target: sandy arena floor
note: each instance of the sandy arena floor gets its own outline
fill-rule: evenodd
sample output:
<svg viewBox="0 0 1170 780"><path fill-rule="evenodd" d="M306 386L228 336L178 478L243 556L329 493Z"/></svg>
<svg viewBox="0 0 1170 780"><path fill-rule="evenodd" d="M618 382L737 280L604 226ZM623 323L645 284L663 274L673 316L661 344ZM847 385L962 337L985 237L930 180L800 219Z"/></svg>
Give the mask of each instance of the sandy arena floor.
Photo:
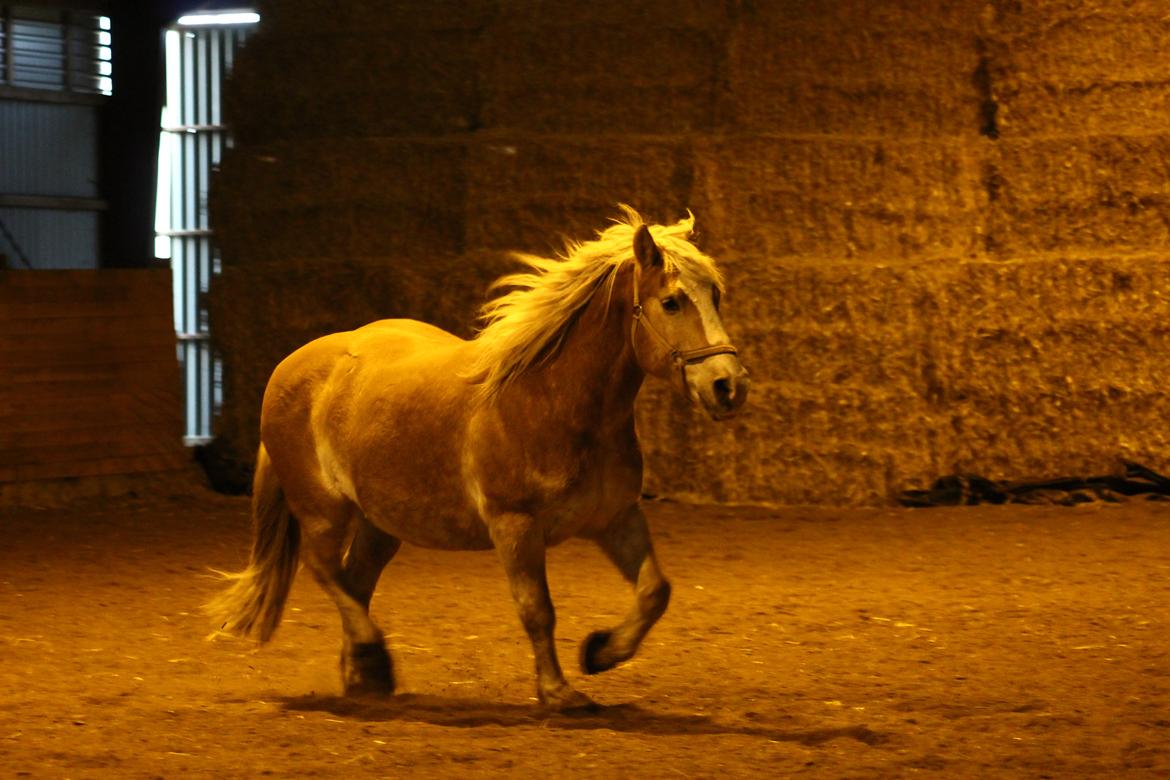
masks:
<svg viewBox="0 0 1170 780"><path fill-rule="evenodd" d="M208 496L116 502L66 510L0 511L0 774L21 777L394 777L505 776L690 777L792 775L819 777L1170 777L1170 504L1154 503L1058 508L980 508L924 510L730 509L653 503L650 510L661 559L676 588L671 608L633 663L585 680L575 670L576 642L624 613L630 597L618 576L588 543L573 542L553 551L550 563L562 659L580 688L608 707L597 715L548 717L535 708L530 655L494 555L404 549L386 571L373 608L389 637L403 694L386 701L353 702L337 697L338 615L308 576L298 578L281 631L262 651L240 640L211 640L199 606L217 587L205 567L238 568L249 544L245 500Z"/></svg>

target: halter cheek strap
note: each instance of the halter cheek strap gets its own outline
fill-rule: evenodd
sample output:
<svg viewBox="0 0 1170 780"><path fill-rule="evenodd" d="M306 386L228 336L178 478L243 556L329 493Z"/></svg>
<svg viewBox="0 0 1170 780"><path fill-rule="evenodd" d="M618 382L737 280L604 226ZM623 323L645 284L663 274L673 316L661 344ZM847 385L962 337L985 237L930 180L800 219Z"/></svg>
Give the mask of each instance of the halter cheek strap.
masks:
<svg viewBox="0 0 1170 780"><path fill-rule="evenodd" d="M671 344L648 319L643 317L644 309L640 302L639 284L640 280L640 269L636 258L633 262L633 311L631 329L631 348L636 349L636 334L639 323L669 351L671 360L678 371L684 387L686 383L686 366L701 362L710 357L722 354L737 354L736 348L729 343L712 345L686 350L680 349Z"/></svg>

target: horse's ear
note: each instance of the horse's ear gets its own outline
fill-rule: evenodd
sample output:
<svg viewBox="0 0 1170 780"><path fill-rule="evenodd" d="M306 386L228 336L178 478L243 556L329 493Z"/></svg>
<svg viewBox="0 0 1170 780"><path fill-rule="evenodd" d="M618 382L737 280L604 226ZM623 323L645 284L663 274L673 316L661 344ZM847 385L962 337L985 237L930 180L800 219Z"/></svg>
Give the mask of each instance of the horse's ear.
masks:
<svg viewBox="0 0 1170 780"><path fill-rule="evenodd" d="M644 269L661 268L664 263L663 257L660 249L654 241L647 226L643 224L637 228L634 237L634 253L639 263Z"/></svg>

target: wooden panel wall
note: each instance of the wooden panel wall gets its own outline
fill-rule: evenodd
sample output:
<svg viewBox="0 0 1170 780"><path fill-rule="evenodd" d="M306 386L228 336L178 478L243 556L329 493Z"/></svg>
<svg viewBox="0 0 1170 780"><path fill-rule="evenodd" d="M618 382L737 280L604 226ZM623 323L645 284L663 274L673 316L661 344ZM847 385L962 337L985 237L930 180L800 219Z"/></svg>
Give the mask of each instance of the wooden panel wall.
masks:
<svg viewBox="0 0 1170 780"><path fill-rule="evenodd" d="M182 442L182 398L172 313L171 275L167 270L0 271L0 484L62 478L146 474L186 469L192 461Z"/></svg>

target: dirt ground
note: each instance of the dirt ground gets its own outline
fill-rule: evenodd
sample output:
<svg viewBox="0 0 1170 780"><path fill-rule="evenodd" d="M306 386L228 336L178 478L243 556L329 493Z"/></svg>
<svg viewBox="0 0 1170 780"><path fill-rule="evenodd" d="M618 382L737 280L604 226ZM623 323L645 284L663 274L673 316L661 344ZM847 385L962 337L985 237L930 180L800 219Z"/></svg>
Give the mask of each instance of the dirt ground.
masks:
<svg viewBox="0 0 1170 780"><path fill-rule="evenodd" d="M241 567L249 540L246 501L210 496L102 502L72 509L0 511L0 775L23 777L422 777L475 776L690 777L791 775L818 777L1085 777L1170 775L1170 505L1159 503L1050 508L867 509L732 509L657 503L648 507L662 561L675 586L671 608L632 663L585 680L575 670L576 644L591 630L613 623L630 604L625 585L593 547L577 541L554 550L549 561L562 659L580 688L606 706L599 714L545 716L535 706L529 651L494 555L404 549L388 569L373 607L389 638L403 692L390 700L348 701L338 696L339 617L304 573L294 587L284 625L267 648L232 639L212 639L199 607L217 587L206 567Z"/></svg>

